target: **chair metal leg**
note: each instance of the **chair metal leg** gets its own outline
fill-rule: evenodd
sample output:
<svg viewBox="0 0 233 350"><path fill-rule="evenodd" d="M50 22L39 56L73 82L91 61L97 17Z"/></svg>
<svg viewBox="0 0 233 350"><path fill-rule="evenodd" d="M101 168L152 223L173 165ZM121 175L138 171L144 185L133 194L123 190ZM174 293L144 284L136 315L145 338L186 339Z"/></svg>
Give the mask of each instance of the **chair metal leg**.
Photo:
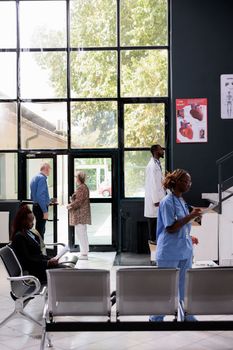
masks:
<svg viewBox="0 0 233 350"><path fill-rule="evenodd" d="M48 344L47 342L47 347L53 347L51 339L48 333L47 334L47 340Z"/></svg>
<svg viewBox="0 0 233 350"><path fill-rule="evenodd" d="M43 329L42 334L40 346L40 350L44 350L44 347L46 335L45 329Z"/></svg>
<svg viewBox="0 0 233 350"><path fill-rule="evenodd" d="M28 321L30 321L40 326L41 326L41 323L35 319L33 318L28 314L23 311L15 310L11 313L11 314L0 323L0 328L10 321L14 319L22 317L23 318Z"/></svg>
<svg viewBox="0 0 233 350"><path fill-rule="evenodd" d="M30 321L37 324L37 325L42 326L42 324L38 321L25 312L23 311L19 311L18 314L26 320Z"/></svg>
<svg viewBox="0 0 233 350"><path fill-rule="evenodd" d="M11 314L0 323L0 328L10 321L11 320L17 318L17 313L15 309Z"/></svg>
<svg viewBox="0 0 233 350"><path fill-rule="evenodd" d="M51 348L53 347L51 339L49 334L45 332L47 331L44 329L43 328L41 342L40 346L40 350L44 350L45 342L47 338L47 347Z"/></svg>
<svg viewBox="0 0 233 350"><path fill-rule="evenodd" d="M0 323L0 328L6 324L8 322L13 319L20 318L20 317L24 318L24 319L32 322L40 326L42 325L41 323L32 317L27 313L24 310L24 306L22 301L20 300L16 300L15 303L15 308L13 312L5 319Z"/></svg>

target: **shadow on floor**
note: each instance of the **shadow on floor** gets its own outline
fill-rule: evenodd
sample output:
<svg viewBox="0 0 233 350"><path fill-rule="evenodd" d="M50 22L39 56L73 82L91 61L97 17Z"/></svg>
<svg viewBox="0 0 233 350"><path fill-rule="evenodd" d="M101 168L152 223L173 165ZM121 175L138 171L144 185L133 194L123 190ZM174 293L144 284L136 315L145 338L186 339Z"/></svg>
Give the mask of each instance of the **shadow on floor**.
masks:
<svg viewBox="0 0 233 350"><path fill-rule="evenodd" d="M151 266L150 256L149 254L145 254L127 253L119 253L121 254L117 254L114 261L114 266Z"/></svg>

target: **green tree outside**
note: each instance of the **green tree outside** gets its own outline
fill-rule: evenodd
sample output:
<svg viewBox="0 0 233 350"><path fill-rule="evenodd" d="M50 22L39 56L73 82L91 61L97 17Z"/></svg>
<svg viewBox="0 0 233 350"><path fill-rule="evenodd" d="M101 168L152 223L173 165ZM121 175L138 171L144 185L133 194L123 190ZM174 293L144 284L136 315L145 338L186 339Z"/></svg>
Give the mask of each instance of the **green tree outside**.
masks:
<svg viewBox="0 0 233 350"><path fill-rule="evenodd" d="M71 4L70 19L71 23L70 30L70 64L71 98L115 98L116 102L102 101L71 102L71 133L72 148L117 148L117 98L123 97L166 97L168 93L168 52L166 47L168 43L167 0L120 0L120 52L120 92L121 96L117 96L117 64L118 60L117 39L117 9L115 0L72 0ZM164 104L157 104L147 105L142 104L135 109L135 105L127 106L125 112L125 147L148 147L155 142L164 145L165 139ZM59 64L59 53L51 58L50 52L44 52L42 57L38 58L39 65L49 68L51 82L58 96L65 95L66 91L67 73L66 69L58 72L57 68ZM64 36L63 32L49 33L43 28L43 37L45 41L49 38L51 45L56 42L56 48L58 43ZM143 153L138 154L137 160L144 164L148 157ZM151 48L151 46L160 46L160 48ZM138 175L142 175L140 170Z"/></svg>

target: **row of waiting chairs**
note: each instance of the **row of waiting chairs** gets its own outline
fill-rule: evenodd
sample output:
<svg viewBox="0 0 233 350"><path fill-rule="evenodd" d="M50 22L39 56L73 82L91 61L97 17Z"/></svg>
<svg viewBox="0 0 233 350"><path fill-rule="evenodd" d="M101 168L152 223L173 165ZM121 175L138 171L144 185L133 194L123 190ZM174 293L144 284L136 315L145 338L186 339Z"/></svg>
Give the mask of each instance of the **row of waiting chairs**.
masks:
<svg viewBox="0 0 233 350"><path fill-rule="evenodd" d="M49 332L53 331L112 330L127 330L127 322L123 321L124 316L137 316L157 314L173 315L174 320L177 321L179 309L178 290L179 269L161 269L154 267L146 268L119 268L116 273L116 319L111 318L112 305L110 295L110 271L98 269L61 269L47 270L48 281L42 325L42 334L41 349L44 349L46 335L50 345ZM206 315L233 314L233 268L219 268L193 269L187 272L184 312L187 314ZM16 304L15 311L5 320L0 323L0 327L17 315L39 323L26 314L23 309L30 299L41 293L42 288L34 276L24 276L17 259L10 247L6 246L0 250L0 255L7 269L11 286L11 295ZM145 321L143 326L137 321L130 324L131 329L144 330L167 330ZM92 322L81 322L82 316L104 316L104 321ZM78 322L65 317L63 321L63 316L78 316ZM172 322L178 325L184 322ZM174 329L180 328L177 325Z"/></svg>

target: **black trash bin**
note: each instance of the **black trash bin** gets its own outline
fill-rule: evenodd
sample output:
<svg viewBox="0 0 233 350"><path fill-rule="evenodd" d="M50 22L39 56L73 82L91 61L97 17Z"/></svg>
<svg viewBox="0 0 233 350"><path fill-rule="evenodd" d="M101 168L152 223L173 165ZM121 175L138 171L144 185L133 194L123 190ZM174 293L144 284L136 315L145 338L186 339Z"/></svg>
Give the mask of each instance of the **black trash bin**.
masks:
<svg viewBox="0 0 233 350"><path fill-rule="evenodd" d="M145 254L150 253L149 249L148 240L148 227L147 222L143 222L145 221L141 222L137 222L137 253L140 254Z"/></svg>

